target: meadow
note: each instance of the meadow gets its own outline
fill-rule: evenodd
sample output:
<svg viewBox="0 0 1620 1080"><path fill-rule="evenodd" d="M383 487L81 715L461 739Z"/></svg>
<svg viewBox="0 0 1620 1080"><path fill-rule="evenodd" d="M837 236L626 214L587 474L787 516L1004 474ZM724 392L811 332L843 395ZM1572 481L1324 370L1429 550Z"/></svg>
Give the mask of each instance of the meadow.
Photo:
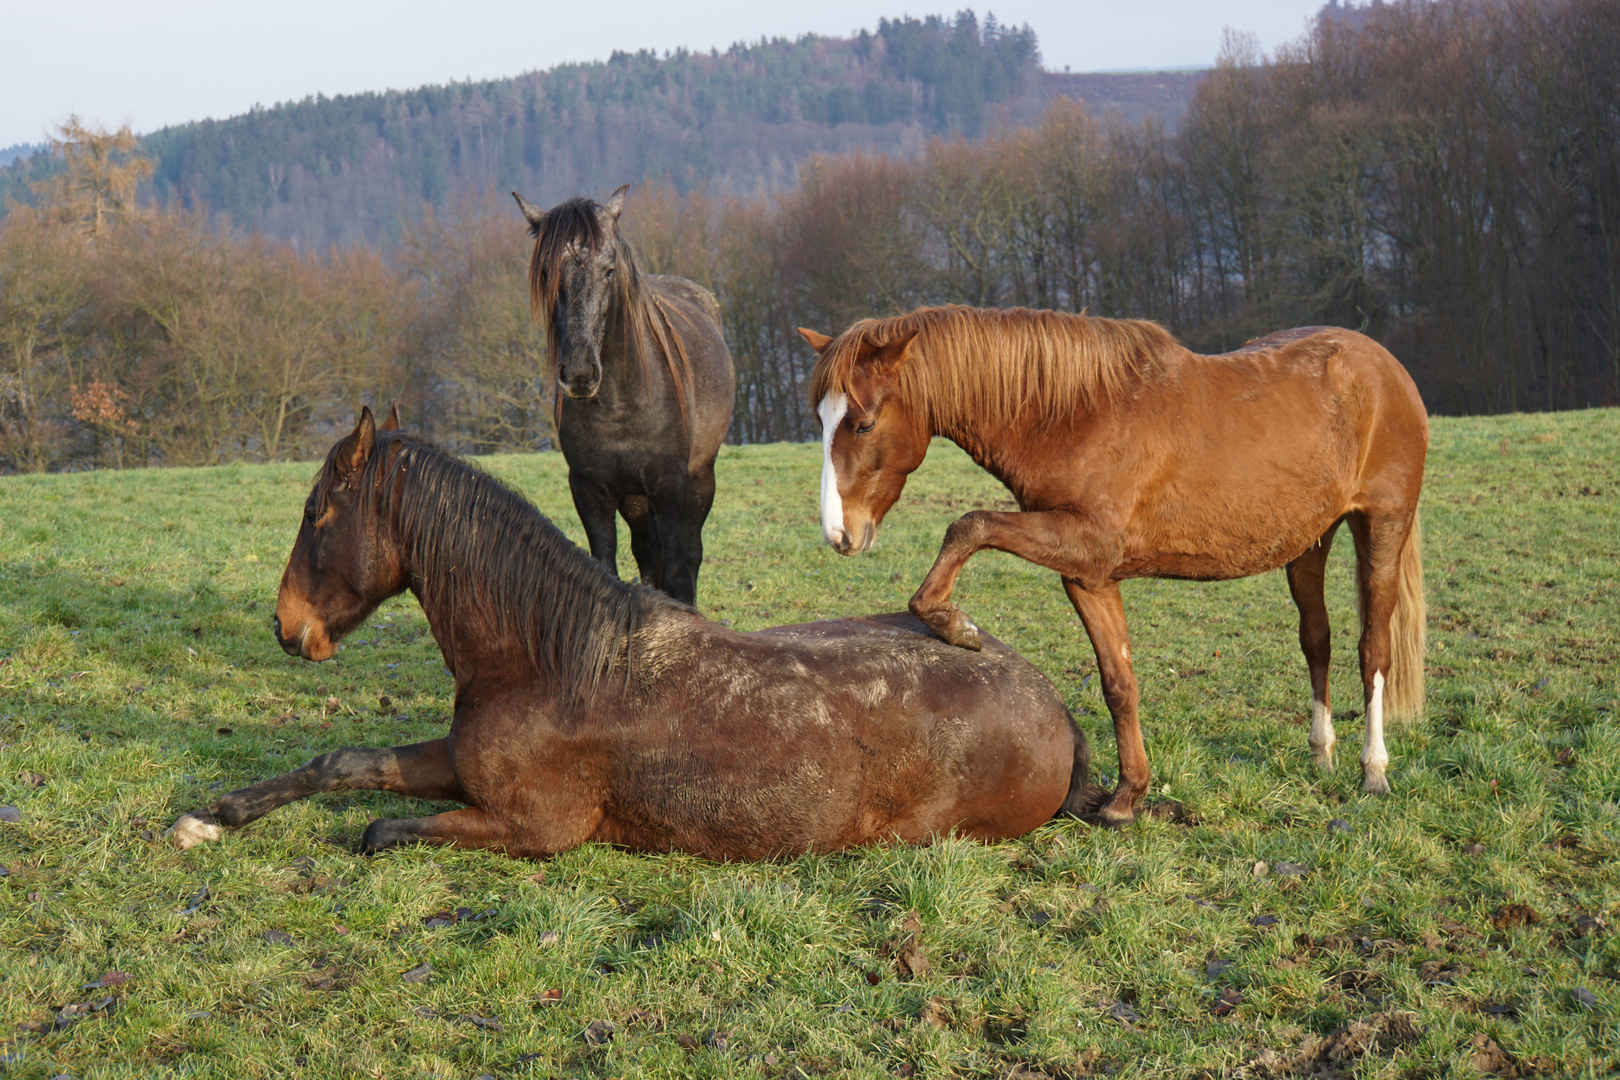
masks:
<svg viewBox="0 0 1620 1080"><path fill-rule="evenodd" d="M1306 743L1310 691L1282 573L1226 584L1138 581L1126 584L1156 810L1121 831L1057 821L1014 843L876 849L772 864L721 864L586 846L541 863L421 847L365 859L356 848L369 819L426 812L387 794L319 797L287 807L214 845L179 852L163 835L176 815L340 745L388 745L442 734L452 684L411 598L386 603L333 661L318 666L283 655L267 628L281 571L315 467L303 464L0 477L0 1075L22 1077L563 1077L1604 1076L1620 1069L1620 723L1620 410L1435 420L1424 505L1430 639L1428 716L1390 732L1392 797L1362 796L1356 763L1361 731L1348 536L1329 563L1340 768L1315 773ZM816 521L818 445L725 447L698 603L740 629L903 608L952 517L977 506L1011 506L1003 490L948 444L937 444L865 556L844 560L823 544ZM1100 772L1112 773L1115 749L1089 646L1053 575L1004 555L982 553L964 572L957 599L981 626L1029 656L1059 687L1091 738ZM579 540L559 454L483 459Z"/></svg>

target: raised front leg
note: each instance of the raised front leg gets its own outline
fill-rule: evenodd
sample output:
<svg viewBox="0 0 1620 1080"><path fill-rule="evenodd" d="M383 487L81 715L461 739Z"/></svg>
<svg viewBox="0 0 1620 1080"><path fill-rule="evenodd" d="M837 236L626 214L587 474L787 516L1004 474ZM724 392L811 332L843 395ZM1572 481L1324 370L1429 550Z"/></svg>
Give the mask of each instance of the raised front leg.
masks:
<svg viewBox="0 0 1620 1080"><path fill-rule="evenodd" d="M983 644L977 626L950 601L958 573L973 554L987 548L1005 551L1078 580L1105 579L1113 564L1096 558L1099 547L1081 515L1071 511L1005 513L979 510L962 516L948 528L938 557L908 605L912 613L948 643L976 650Z"/></svg>
<svg viewBox="0 0 1620 1080"><path fill-rule="evenodd" d="M910 602L911 612L947 641L970 648L979 648L979 631L949 600L956 576L971 554L986 548L1002 550L1058 572L1092 642L1098 660L1105 698L1113 719L1120 764L1120 781L1112 797L1099 813L1104 821L1117 824L1133 821L1135 804L1148 790L1149 770L1138 719L1138 689L1129 654L1129 639L1118 584L1109 576L1120 554L1111 536L1098 530L1094 522L1077 511L1007 513L976 510L952 523L933 568Z"/></svg>
<svg viewBox="0 0 1620 1080"><path fill-rule="evenodd" d="M469 801L450 764L447 739L440 739L394 748L343 748L318 756L298 769L225 795L207 809L183 815L170 830L175 842L182 848L221 838L220 826L241 827L279 807L317 793L356 790L385 790L421 799Z"/></svg>
<svg viewBox="0 0 1620 1080"><path fill-rule="evenodd" d="M615 518L617 499L600 483L582 475L571 468L569 476L570 489L578 516L584 529L592 556L606 565L613 574L617 577L617 526Z"/></svg>
<svg viewBox="0 0 1620 1080"><path fill-rule="evenodd" d="M1287 566L1287 576L1292 596L1299 611L1299 640L1307 663L1312 689L1312 713L1309 742L1315 765L1324 770L1332 770L1336 737L1331 718L1329 691L1329 675L1331 655L1330 627L1324 592L1325 566L1337 526L1336 523L1310 548Z"/></svg>
<svg viewBox="0 0 1620 1080"><path fill-rule="evenodd" d="M1100 587L1088 588L1066 577L1063 585L1092 642L1099 669L1102 690L1112 718L1119 758L1120 779L1111 798L1098 813L1101 818L1111 824L1126 824L1134 819L1136 802L1149 790L1150 773L1138 717L1139 691L1130 656L1129 636L1118 583L1110 582Z"/></svg>

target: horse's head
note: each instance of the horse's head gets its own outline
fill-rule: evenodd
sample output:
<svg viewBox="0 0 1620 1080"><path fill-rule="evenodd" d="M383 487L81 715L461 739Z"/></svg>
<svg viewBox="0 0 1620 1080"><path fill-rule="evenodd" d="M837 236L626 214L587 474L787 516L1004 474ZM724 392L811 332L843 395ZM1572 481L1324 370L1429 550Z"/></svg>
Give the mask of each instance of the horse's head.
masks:
<svg viewBox="0 0 1620 1080"><path fill-rule="evenodd" d="M619 234L618 223L628 185L623 185L614 192L605 205L583 198L573 198L545 212L513 192L535 238L530 267L531 300L534 311L547 328L559 389L570 398L593 398L603 378L601 355L611 301L633 269L628 263L628 251Z"/></svg>
<svg viewBox="0 0 1620 1080"><path fill-rule="evenodd" d="M303 517L282 580L272 627L280 646L290 654L317 662L334 656L338 641L367 617L384 600L403 591L407 583L400 555L382 535L374 489L381 472L368 466L379 451L376 425L369 408L363 408L356 429L332 448L306 502ZM397 415L392 412L383 430L397 429Z"/></svg>
<svg viewBox="0 0 1620 1080"><path fill-rule="evenodd" d="M848 345L858 350L846 376L829 384L816 406L821 425L824 453L821 486L821 521L825 539L843 555L864 552L872 545L877 527L901 493L907 476L921 464L929 445L929 428L901 393L899 373L916 332L912 331L878 345L858 337ZM813 331L800 329L801 336L826 360L839 342Z"/></svg>

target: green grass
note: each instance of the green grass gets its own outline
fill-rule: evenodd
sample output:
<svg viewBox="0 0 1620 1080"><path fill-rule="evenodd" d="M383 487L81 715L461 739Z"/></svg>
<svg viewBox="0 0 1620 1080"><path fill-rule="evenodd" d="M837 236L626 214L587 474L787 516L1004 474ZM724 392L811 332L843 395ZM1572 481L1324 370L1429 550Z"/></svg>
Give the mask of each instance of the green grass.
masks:
<svg viewBox="0 0 1620 1080"><path fill-rule="evenodd" d="M1282 575L1211 585L1145 581L1126 585L1156 797L1185 804L1192 823L1151 818L1121 832L1054 823L1015 843L873 850L775 865L721 865L586 846L542 864L421 847L367 860L355 848L368 819L421 812L393 796L322 797L290 806L216 845L179 853L162 836L177 814L341 744L384 745L441 734L452 688L414 602L391 601L325 666L285 658L267 632L276 589L312 465L0 478L0 804L21 811L0 837L0 1073L22 1077L818 1076L1275 1075L1316 1069L1347 1076L1600 1075L1619 1068L1620 744L1615 678L1620 661L1620 412L1435 421L1425 509L1431 650L1428 718L1391 732L1393 798L1362 797L1355 764L1360 732L1348 540L1330 565L1341 769L1315 775L1306 744L1309 690ZM708 614L743 628L903 608L952 517L974 506L1007 506L1005 492L944 443L912 480L869 555L842 560L822 543L816 521L818 446L726 448L699 597ZM957 598L982 626L1024 652L1062 688L1111 774L1115 752L1088 645L1052 574L989 552L965 570ZM559 455L486 460L578 538ZM929 970L900 979L891 946L912 910ZM460 907L486 916L428 928L426 916ZM114 1002L54 1031L63 1007ZM1305 865L1304 877L1253 873L1260 862ZM593 1020L616 1026L601 1047L583 1038ZM1226 989L1239 999L1226 1016L1211 1010ZM427 984L400 976L430 961ZM111 970L128 981L85 990ZM1514 926L1512 903L1537 917Z"/></svg>

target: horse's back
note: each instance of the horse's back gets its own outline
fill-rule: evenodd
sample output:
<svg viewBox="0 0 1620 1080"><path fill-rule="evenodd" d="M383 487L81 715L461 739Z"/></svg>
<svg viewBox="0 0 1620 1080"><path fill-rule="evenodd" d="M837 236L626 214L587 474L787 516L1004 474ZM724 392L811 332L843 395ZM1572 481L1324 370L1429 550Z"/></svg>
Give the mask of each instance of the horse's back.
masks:
<svg viewBox="0 0 1620 1080"><path fill-rule="evenodd" d="M746 636L795 646L797 650L853 675L870 668L915 670L920 681L937 683L954 680L971 681L1003 695L1017 694L1050 710L1063 711L1063 701L1048 679L1024 657L991 635L984 634L982 650L964 650L947 644L909 611L772 627Z"/></svg>
<svg viewBox="0 0 1620 1080"><path fill-rule="evenodd" d="M670 275L648 275L647 279L652 289L666 300L683 303L707 318L718 328L721 324L721 314L717 298L711 290L689 279Z"/></svg>
<svg viewBox="0 0 1620 1080"><path fill-rule="evenodd" d="M1377 341L1356 331L1337 327L1313 326L1281 331L1249 342L1243 349L1209 360L1267 368L1277 374L1280 395L1292 395L1297 409L1313 410L1337 434L1340 451L1356 462L1356 475L1363 482L1386 470L1420 475L1428 441L1427 413L1413 379L1400 361Z"/></svg>
<svg viewBox="0 0 1620 1080"><path fill-rule="evenodd" d="M1245 361L1269 365L1272 370L1314 376L1322 381L1324 391L1338 398L1342 408L1355 410L1358 416L1378 410L1387 421L1392 414L1407 417L1422 416L1426 432L1426 412L1411 376L1398 359L1376 340L1352 329L1329 326L1310 326L1283 330L1249 341L1239 350L1206 359L1240 364Z"/></svg>

